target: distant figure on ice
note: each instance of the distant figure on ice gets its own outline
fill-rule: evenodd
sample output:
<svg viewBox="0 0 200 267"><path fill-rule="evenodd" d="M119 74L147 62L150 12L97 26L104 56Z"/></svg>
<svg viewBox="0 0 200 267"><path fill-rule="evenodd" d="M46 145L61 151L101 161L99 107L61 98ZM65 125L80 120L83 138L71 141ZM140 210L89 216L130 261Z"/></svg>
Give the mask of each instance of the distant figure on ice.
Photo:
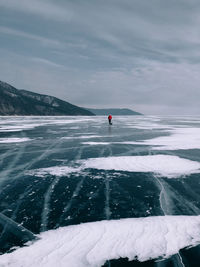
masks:
<svg viewBox="0 0 200 267"><path fill-rule="evenodd" d="M112 116L110 114L108 117L109 125L112 125L111 119L112 121Z"/></svg>

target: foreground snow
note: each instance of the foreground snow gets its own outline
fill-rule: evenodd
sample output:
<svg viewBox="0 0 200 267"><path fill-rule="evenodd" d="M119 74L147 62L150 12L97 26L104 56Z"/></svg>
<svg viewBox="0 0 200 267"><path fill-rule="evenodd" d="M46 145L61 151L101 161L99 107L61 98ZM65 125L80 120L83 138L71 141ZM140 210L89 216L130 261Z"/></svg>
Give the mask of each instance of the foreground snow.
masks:
<svg viewBox="0 0 200 267"><path fill-rule="evenodd" d="M100 266L104 264L106 260L122 258L128 257L130 261L137 257L141 262L152 258L165 257L175 254L182 248L194 245L200 243L200 216L158 216L156 217L138 218L104 221L88 223L60 228L56 230L51 230L43 233L38 237L42 238L28 247L20 248L10 254L5 254L0 257L0 266L3 267L27 267L31 266L44 267L64 266L77 267Z"/></svg>

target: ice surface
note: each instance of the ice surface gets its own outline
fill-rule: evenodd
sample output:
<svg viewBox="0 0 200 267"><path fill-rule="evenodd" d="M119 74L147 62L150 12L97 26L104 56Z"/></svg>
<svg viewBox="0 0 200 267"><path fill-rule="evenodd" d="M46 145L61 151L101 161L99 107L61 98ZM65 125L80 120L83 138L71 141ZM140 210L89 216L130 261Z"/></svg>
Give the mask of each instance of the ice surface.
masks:
<svg viewBox="0 0 200 267"><path fill-rule="evenodd" d="M64 266L77 267L94 267L103 265L106 260L122 258L127 257L130 261L137 257L139 261L143 261L160 257L167 257L177 253L180 249L200 243L200 216L154 216L156 217L136 218L126 219L94 222L60 228L56 230L50 230L39 235L40 240L35 242L28 247L20 248L9 254L5 254L0 257L0 267L16 267L20 266L27 267L31 266L46 267Z"/></svg>
<svg viewBox="0 0 200 267"><path fill-rule="evenodd" d="M34 233L44 232L40 236L41 240L26 248L21 248L14 252L0 257L0 266L22 266L99 266L108 259L123 257L133 258L137 256L139 260L143 260L159 256L176 253L181 248L199 242L200 186L199 182L200 174L199 150L200 138L200 117L159 117L147 116L114 117L112 128L108 124L107 117L16 117L0 117L0 129L1 141L14 140L18 143L0 143L0 174L1 178L0 187L0 211L13 221ZM21 233L15 239L9 229L1 219L0 250L3 254L13 246L22 246ZM169 217L154 217L142 218L146 216L161 216L165 214ZM173 178L186 177L188 179L165 179L165 177ZM183 262L188 261L193 266L190 259L183 258ZM17 142L20 140L35 140L28 142ZM100 221L113 219L117 221ZM178 217L183 214L188 216ZM82 222L86 224L77 225ZM86 222L97 222L90 224ZM59 226L69 226L64 228Z"/></svg>
<svg viewBox="0 0 200 267"><path fill-rule="evenodd" d="M107 170L129 171L130 172L152 172L164 176L171 178L174 177L178 177L183 175L187 175L193 173L200 173L200 163L186 159L181 158L177 156L163 155L149 155L147 156L124 156L118 157L96 158L91 158L87 160L83 161L84 168L91 168Z"/></svg>

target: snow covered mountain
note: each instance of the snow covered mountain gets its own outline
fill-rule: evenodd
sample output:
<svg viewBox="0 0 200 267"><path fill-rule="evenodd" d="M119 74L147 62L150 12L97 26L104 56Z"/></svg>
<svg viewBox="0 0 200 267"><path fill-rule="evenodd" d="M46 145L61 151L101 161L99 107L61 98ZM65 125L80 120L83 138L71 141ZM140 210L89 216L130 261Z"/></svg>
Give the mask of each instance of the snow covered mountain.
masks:
<svg viewBox="0 0 200 267"><path fill-rule="evenodd" d="M19 90L8 84L4 82L0 81L0 115L80 115L91 116L95 114L87 110L64 101L52 96L44 95L39 94L24 90Z"/></svg>

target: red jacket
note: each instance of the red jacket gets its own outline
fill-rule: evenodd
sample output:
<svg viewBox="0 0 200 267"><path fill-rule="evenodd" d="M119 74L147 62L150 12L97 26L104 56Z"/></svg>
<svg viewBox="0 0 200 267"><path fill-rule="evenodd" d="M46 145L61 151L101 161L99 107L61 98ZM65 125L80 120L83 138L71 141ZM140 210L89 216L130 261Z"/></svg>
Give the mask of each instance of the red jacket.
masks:
<svg viewBox="0 0 200 267"><path fill-rule="evenodd" d="M112 118L111 114L110 116L109 114L108 119L111 120Z"/></svg>

